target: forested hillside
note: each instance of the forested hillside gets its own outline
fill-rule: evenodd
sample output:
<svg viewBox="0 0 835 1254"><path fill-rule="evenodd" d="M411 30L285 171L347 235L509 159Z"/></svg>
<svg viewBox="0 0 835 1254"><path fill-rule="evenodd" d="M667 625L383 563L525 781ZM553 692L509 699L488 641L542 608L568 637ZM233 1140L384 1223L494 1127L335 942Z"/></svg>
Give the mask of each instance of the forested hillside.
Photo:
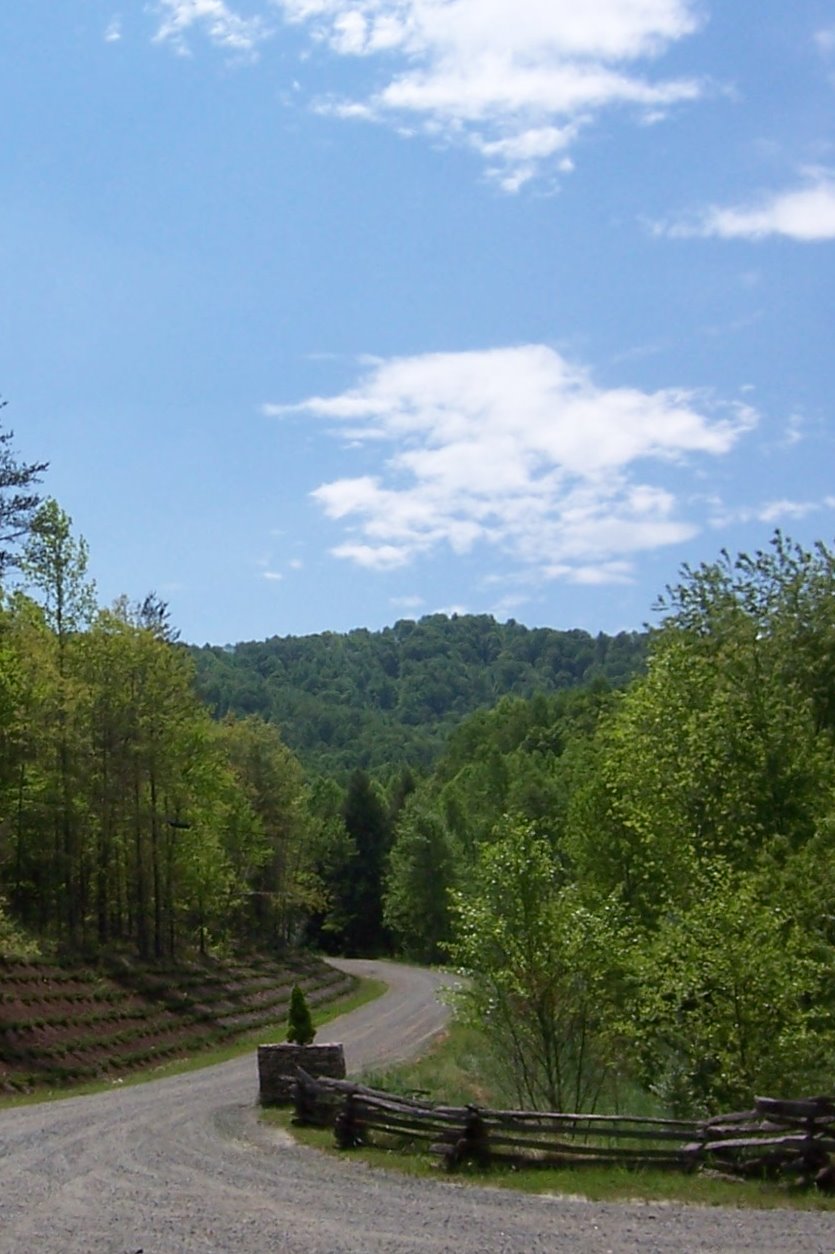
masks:
<svg viewBox="0 0 835 1254"><path fill-rule="evenodd" d="M504 695L531 697L606 679L613 687L624 684L643 668L647 637L636 632L592 636L582 630L529 629L511 620L503 625L486 615L449 617L439 613L416 621L402 620L378 633L362 629L345 634L326 633L304 637L279 637L222 648L207 646L191 650L197 665L197 690L215 716L257 714L279 727L284 740L308 766L330 774L360 768L376 771L404 766L423 769L436 759L452 729L469 713L492 706Z"/></svg>
<svg viewBox="0 0 835 1254"><path fill-rule="evenodd" d="M7 535L20 543L1 554L18 578L0 600L0 948L61 947L89 952L127 946L148 958L247 943L280 947L312 940L331 949L378 952L390 943L382 921L384 869L397 816L414 782L412 767L423 768L463 710L491 704L503 681L533 692L607 673L618 678L641 662L642 637L592 638L583 633L529 632L513 623L501 628L491 619L430 619L375 635L365 632L240 647L241 657L258 664L234 671L237 653L196 652L245 683L250 696L240 717L226 709L214 720L196 690L194 652L178 642L166 605L154 595L101 608L87 570L87 546L55 499L13 498ZM258 705L272 715L279 699L310 711L294 725L311 752L307 772L282 737L281 728L250 709ZM41 470L9 464L8 486ZM373 778L355 765L372 759L386 768Z"/></svg>

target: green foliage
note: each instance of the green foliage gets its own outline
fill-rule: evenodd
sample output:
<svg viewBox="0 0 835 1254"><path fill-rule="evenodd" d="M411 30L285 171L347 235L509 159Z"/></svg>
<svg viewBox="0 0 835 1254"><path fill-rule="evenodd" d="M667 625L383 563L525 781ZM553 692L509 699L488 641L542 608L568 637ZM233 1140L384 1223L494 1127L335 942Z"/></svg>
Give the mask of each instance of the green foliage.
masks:
<svg viewBox="0 0 835 1254"><path fill-rule="evenodd" d="M28 464L19 462L12 448L13 432L0 430L0 578L16 563L15 546L19 540L27 535L34 515L40 503L40 499L35 489L48 463L34 463ZM0 409L5 408L6 402L0 400Z"/></svg>
<svg viewBox="0 0 835 1254"><path fill-rule="evenodd" d="M471 978L460 994L460 1005L468 1021L487 1026L494 1048L510 1071L519 1101L535 1109L568 1110L594 1109L605 1081L616 1071L619 1051L616 1031L618 1000L622 994L629 949L615 903L601 903L596 910L589 909L574 886L562 883L550 843L529 824L506 821L499 826L492 843L482 847L471 884L454 895L455 931L450 954Z"/></svg>
<svg viewBox="0 0 835 1254"><path fill-rule="evenodd" d="M533 1105L593 1107L604 1080L628 1070L677 1109L709 1109L750 1100L752 1089L827 1088L835 1042L835 925L829 896L835 865L835 557L821 544L808 554L777 535L769 551L685 571L682 586L667 591L647 670L619 693L599 677L607 670L620 681L642 656L643 638L536 632L483 617L400 623L393 629L191 652L178 645L164 604L154 597L95 613L83 546L55 501L36 513L22 563L42 606L20 592L0 603L0 889L8 903L0 940L18 930L74 946L132 945L147 957L245 940L281 947L304 937L328 948L379 954L395 942L406 956L433 961L450 953L473 977L462 1002L472 1022L486 1023L519 1099ZM308 778L275 727L278 716L311 759L332 764L340 778ZM244 716L214 721L194 693L194 659L220 710L237 707ZM385 787L361 768L345 780L344 767L356 760L386 764Z"/></svg>
<svg viewBox="0 0 835 1254"><path fill-rule="evenodd" d="M761 586L761 564L740 559L731 585L726 559L715 568L705 568L672 598L681 608L670 616L654 640L647 676L633 684L596 740L594 768L571 801L571 851L581 876L594 878L605 892L619 886L636 917L649 926L668 908L687 906L699 892L699 867L721 857L737 868L752 868L765 850L784 842L796 849L809 840L832 806L834 781L831 730L824 721L818 649L826 657L825 625L832 617L829 599L821 597L819 620L794 615L798 595L794 569L766 563L768 586ZM835 622L830 622L829 635L835 638Z"/></svg>
<svg viewBox="0 0 835 1254"><path fill-rule="evenodd" d="M442 819L418 794L411 794L398 820L395 839L389 858L384 897L384 922L391 932L399 951L409 958L430 963L442 960L445 955L444 944L450 933L449 892L453 882L453 853L449 836Z"/></svg>
<svg viewBox="0 0 835 1254"><path fill-rule="evenodd" d="M61 642L68 633L84 629L90 622L96 609L94 584L87 579L88 549L83 538L75 539L71 533L72 520L53 498L48 498L40 507L32 520L20 567L28 582L42 594L46 620Z"/></svg>
<svg viewBox="0 0 835 1254"><path fill-rule="evenodd" d="M443 956L450 934L449 889L468 885L481 847L494 839L497 815L510 814L525 822L539 824L551 833L554 859L563 865L563 830L573 780L581 766L590 735L614 698L607 685L600 683L589 689L523 699L504 697L493 710L476 712L456 729L434 773L413 791L397 821L386 881L384 903L385 918L404 954L433 961Z"/></svg>
<svg viewBox="0 0 835 1254"><path fill-rule="evenodd" d="M387 811L382 798L369 777L363 771L356 771L352 776L345 794L342 817L351 848L351 855L336 891L344 924L338 940L345 952L361 954L378 953L387 949L389 942L382 915L383 878L390 845L390 826Z"/></svg>
<svg viewBox="0 0 835 1254"><path fill-rule="evenodd" d="M351 873L351 866L355 853L355 843L346 830L343 814L344 793L336 781L320 777L312 781L310 788L311 832L311 857L317 884L321 891L318 905L308 917L305 936L309 942L328 952L338 949L349 920L348 907L344 886Z"/></svg>
<svg viewBox="0 0 835 1254"><path fill-rule="evenodd" d="M512 621L502 625L487 615L450 617L438 613L415 622L404 620L378 633L362 630L243 643L227 649L206 646L195 650L198 689L217 717L255 713L280 726L287 743L309 767L331 774L346 774L357 768L378 772L400 769L405 763L424 770L436 760L450 732L472 711L492 707L504 693L527 697L582 685L602 676L615 685L624 683L643 667L646 637L637 633L593 637L582 631L531 630Z"/></svg>
<svg viewBox="0 0 835 1254"><path fill-rule="evenodd" d="M574 780L564 846L577 879L598 894L617 893L640 936L636 1039L644 1074L678 1108L708 1108L749 1101L753 1090L798 1091L828 1082L826 1060L832 1058L832 928L820 923L831 912L809 882L831 879L833 867L829 832L835 808L835 761L830 700L835 652L835 557L821 545L807 554L776 535L770 552L720 561L690 573L662 602L668 615L653 640L647 675L633 684L598 731L585 775Z"/></svg>
<svg viewBox="0 0 835 1254"><path fill-rule="evenodd" d="M473 976L465 1002L472 1022L485 1022L521 1093L542 1102L594 1103L595 1078L613 1057L677 1111L750 1103L754 1091L799 1092L829 1087L833 1047L835 925L827 892L835 871L835 557L821 544L808 554L776 535L769 551L703 566L665 595L665 620L653 635L648 670L623 693L600 691L504 700L462 723L434 771L417 790L422 823L413 831L407 810L398 829L390 866L386 910L400 943L414 953L435 940L427 878L453 888L452 954Z"/></svg>
<svg viewBox="0 0 835 1254"><path fill-rule="evenodd" d="M40 951L36 939L27 935L10 919L6 902L0 896L0 956L7 958L12 957L20 959L37 957Z"/></svg>
<svg viewBox="0 0 835 1254"><path fill-rule="evenodd" d="M234 842L227 841L239 880L250 885L248 912L253 936L280 947L298 940L305 918L324 903L324 887L315 867L315 849L309 792L299 763L283 743L277 729L254 715L238 720L229 717L215 728L221 752L234 771L239 796L229 834L235 834Z"/></svg>
<svg viewBox="0 0 835 1254"><path fill-rule="evenodd" d="M43 606L17 592L0 609L0 889L6 893L11 917L30 932L69 947L135 946L141 955L159 957L196 944L202 949L235 939L284 944L297 937L318 896L308 838L313 823L301 769L273 728L256 722L218 728L194 692L192 663L187 652L174 644L165 606L154 597L135 607L122 598L112 611L94 611L93 590L85 577L86 547L72 537L69 519L54 501L47 501L35 517L21 565Z"/></svg>
<svg viewBox="0 0 835 1254"><path fill-rule="evenodd" d="M288 1042L304 1046L311 1044L316 1034L311 1015L303 990L298 985L294 985L292 991L288 1019L288 1025L287 1038Z"/></svg>
<svg viewBox="0 0 835 1254"><path fill-rule="evenodd" d="M645 1082L674 1112L745 1109L756 1092L798 1098L829 1086L835 1037L829 966L816 956L789 908L773 898L761 876L732 872L727 866L717 864L701 870L699 900L680 914L665 918L643 949L637 995L631 1008L634 1037Z"/></svg>

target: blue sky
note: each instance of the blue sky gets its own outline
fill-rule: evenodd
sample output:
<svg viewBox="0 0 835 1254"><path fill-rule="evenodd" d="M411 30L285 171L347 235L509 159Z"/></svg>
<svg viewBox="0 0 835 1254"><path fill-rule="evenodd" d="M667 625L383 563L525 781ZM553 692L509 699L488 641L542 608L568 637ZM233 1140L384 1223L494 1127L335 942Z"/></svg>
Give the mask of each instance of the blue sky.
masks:
<svg viewBox="0 0 835 1254"><path fill-rule="evenodd" d="M485 612L527 623L611 631L640 627L681 564L766 545L776 526L804 544L834 536L835 8L830 0L734 0L304 0L25 1L0 12L0 267L0 387L19 454L52 463L45 482L88 542L101 602L158 591L187 641L219 643L383 624L436 611Z"/></svg>

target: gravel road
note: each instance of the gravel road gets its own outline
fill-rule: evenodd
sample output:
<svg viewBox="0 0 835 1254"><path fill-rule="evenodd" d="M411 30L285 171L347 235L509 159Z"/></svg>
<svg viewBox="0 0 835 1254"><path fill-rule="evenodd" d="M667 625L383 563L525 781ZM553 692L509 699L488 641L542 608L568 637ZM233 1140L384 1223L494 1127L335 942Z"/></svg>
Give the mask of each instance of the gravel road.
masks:
<svg viewBox="0 0 835 1254"><path fill-rule="evenodd" d="M441 1181L412 1180L296 1146L289 1137L258 1122L256 1061L252 1055L226 1064L125 1089L0 1112L0 1253L5 1254L369 1254L511 1254L550 1254L554 1251L679 1254L749 1251L767 1254L834 1254L835 1218L831 1212L758 1212L651 1205L602 1205L561 1198L535 1198ZM344 1041L350 1070L416 1051L443 1027L445 1015L435 996L441 976L400 965L353 961L343 967L387 980L391 989L383 998L330 1024L325 1035Z"/></svg>

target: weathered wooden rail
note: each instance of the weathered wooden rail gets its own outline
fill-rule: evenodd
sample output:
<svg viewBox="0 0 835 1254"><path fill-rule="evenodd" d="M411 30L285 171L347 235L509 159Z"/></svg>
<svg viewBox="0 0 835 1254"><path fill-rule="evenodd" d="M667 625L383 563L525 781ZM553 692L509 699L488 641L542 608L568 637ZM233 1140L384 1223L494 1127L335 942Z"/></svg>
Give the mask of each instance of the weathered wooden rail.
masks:
<svg viewBox="0 0 835 1254"><path fill-rule="evenodd" d="M761 1097L755 1099L755 1109L750 1111L717 1116L703 1124L701 1153L723 1171L740 1177L775 1176L795 1176L814 1180L820 1189L835 1193L835 1099L824 1097L788 1100Z"/></svg>
<svg viewBox="0 0 835 1254"><path fill-rule="evenodd" d="M368 1143L420 1145L434 1153L449 1171L468 1160L485 1166L495 1162L525 1166L621 1165L690 1171L707 1167L738 1178L792 1176L828 1191L835 1190L835 1099L821 1097L790 1101L757 1097L754 1110L718 1116L704 1122L643 1117L503 1110L448 1106L371 1089L350 1081L314 1078L299 1068L295 1089L296 1123L332 1128L338 1145L344 1149Z"/></svg>

